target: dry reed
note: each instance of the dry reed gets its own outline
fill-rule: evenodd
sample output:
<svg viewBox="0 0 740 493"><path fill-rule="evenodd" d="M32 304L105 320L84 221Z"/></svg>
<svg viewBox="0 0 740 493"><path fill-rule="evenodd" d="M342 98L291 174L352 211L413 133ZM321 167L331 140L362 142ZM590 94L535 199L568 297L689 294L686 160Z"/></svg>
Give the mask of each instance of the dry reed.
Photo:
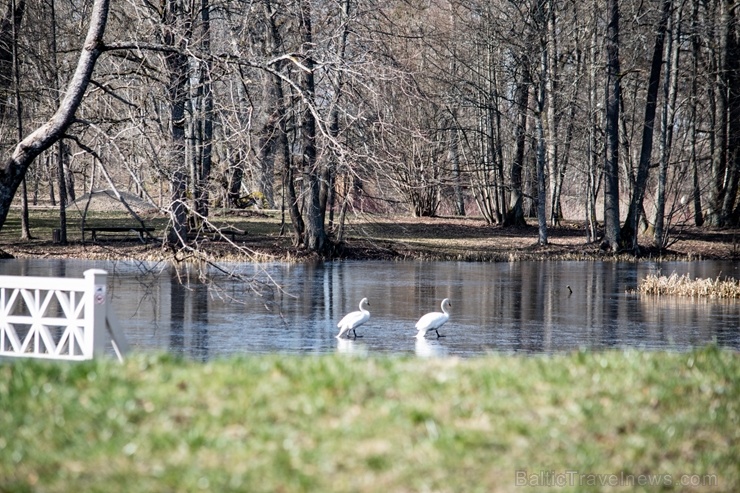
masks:
<svg viewBox="0 0 740 493"><path fill-rule="evenodd" d="M727 278L723 280L719 278L693 279L687 274L680 276L674 273L669 276L664 276L653 274L646 276L640 283L637 290L639 294L658 295L668 295L707 298L730 299L740 299L740 281L731 278Z"/></svg>

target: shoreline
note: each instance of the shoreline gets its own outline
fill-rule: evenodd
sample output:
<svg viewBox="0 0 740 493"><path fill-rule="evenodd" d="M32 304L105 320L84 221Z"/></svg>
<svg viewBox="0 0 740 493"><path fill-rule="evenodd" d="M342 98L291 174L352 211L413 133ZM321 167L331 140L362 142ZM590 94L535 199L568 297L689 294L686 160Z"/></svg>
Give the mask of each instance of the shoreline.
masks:
<svg viewBox="0 0 740 493"><path fill-rule="evenodd" d="M352 218L345 227L345 240L335 247L335 255L324 258L292 245L292 237L288 234L280 235L279 222L265 220L257 223L254 218L237 223L248 233L233 240L227 237L205 236L191 238L192 248L175 252L157 240L143 244L135 237L105 238L98 242L84 242L72 235L67 245L56 244L49 238L11 241L6 232L0 240L0 250L6 254L3 258L23 258L52 259L170 261L176 263L191 261L202 262L308 262L326 260L392 260L494 262L559 260L640 262L651 261L740 260L740 230L685 227L675 231L669 248L662 251L648 246L650 238L640 237L641 253L636 256L630 252L614 253L601 250L598 243L587 243L583 228L577 222L564 222L562 227L548 228L548 246L537 245L537 227L532 225L519 228L507 228L486 224L481 218L459 217L416 218L404 216L375 216L365 215Z"/></svg>

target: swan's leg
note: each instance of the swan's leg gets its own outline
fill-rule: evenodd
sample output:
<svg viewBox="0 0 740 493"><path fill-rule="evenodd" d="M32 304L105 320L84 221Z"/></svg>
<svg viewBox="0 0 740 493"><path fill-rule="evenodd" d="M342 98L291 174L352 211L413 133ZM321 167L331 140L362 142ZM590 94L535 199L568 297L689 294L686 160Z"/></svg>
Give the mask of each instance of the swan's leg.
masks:
<svg viewBox="0 0 740 493"><path fill-rule="evenodd" d="M440 335L438 331L439 330L435 328L435 331L437 335L437 338L444 337L445 337L444 335Z"/></svg>

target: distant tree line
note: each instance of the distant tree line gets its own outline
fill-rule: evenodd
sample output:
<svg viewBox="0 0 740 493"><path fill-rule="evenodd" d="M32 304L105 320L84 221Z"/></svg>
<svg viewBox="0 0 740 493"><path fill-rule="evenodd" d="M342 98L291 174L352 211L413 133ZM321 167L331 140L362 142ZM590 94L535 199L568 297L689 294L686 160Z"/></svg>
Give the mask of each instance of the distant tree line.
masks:
<svg viewBox="0 0 740 493"><path fill-rule="evenodd" d="M0 24L0 225L5 221L12 201L59 204L64 228L64 205L83 192L111 186L134 193L159 206L171 218L166 240L176 248L186 245L188 231L206 224L212 209L256 202L286 211L295 244L326 255L341 241L345 213L354 209L409 213L419 216L475 214L502 226L524 225L527 217L537 217L540 244L573 206L564 196L574 197L589 240L613 250L637 249L638 232L645 232L659 249L670 243L670 227L680 216L698 226L733 227L740 225L740 36L737 0L254 0L164 0L157 2L90 0L3 0Z"/></svg>

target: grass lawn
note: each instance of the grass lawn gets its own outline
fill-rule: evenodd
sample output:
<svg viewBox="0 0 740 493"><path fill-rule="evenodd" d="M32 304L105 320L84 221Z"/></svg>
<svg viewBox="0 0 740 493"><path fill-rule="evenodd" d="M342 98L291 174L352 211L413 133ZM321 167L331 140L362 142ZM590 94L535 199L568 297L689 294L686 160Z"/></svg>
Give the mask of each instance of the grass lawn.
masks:
<svg viewBox="0 0 740 493"><path fill-rule="evenodd" d="M357 358L338 356L253 356L200 363L158 355L133 355L123 365L111 360L82 363L60 363L26 360L0 362L0 492L83 492L277 492L536 491L547 485L561 491L683 490L732 491L740 490L740 355L711 347L688 353L617 351L527 357L496 355L473 359Z"/></svg>

